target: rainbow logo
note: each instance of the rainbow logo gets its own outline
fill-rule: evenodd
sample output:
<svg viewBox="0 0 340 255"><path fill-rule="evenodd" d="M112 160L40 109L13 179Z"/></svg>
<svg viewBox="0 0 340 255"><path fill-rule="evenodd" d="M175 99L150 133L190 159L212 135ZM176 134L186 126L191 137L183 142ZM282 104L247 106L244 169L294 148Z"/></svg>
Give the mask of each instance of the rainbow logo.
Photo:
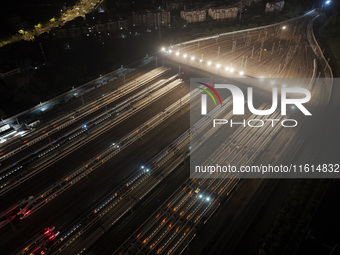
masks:
<svg viewBox="0 0 340 255"><path fill-rule="evenodd" d="M197 82L197 83L205 86L211 90L217 97L222 107L222 102L220 97L216 90L211 86L205 83L201 82ZM205 91L213 100L215 104L216 106L217 104L217 103L214 97L211 92L210 93L207 89L199 88L198 89Z"/></svg>

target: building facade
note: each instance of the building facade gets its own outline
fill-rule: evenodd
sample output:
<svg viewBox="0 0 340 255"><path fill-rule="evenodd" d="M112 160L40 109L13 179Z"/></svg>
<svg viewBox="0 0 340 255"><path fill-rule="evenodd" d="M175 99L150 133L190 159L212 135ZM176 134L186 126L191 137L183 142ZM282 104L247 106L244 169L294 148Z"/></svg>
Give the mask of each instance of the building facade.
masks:
<svg viewBox="0 0 340 255"><path fill-rule="evenodd" d="M160 26L166 26L170 24L171 22L171 18L170 11L167 11L163 10L161 11L154 12L150 11L138 12L139 13L133 12L128 18L130 27L131 26L144 26L150 28L152 28Z"/></svg>
<svg viewBox="0 0 340 255"><path fill-rule="evenodd" d="M278 12L282 11L283 8L285 3L284 1L280 1L278 2L270 2L266 3L265 12L269 12L278 11Z"/></svg>
<svg viewBox="0 0 340 255"><path fill-rule="evenodd" d="M221 7L217 8L210 8L208 11L208 15L214 19L215 20L232 19L236 19L238 15L238 11L239 11L237 7Z"/></svg>
<svg viewBox="0 0 340 255"><path fill-rule="evenodd" d="M206 20L206 10L193 10L189 11L181 11L180 15L182 19L186 20L189 23L193 23L202 22Z"/></svg>

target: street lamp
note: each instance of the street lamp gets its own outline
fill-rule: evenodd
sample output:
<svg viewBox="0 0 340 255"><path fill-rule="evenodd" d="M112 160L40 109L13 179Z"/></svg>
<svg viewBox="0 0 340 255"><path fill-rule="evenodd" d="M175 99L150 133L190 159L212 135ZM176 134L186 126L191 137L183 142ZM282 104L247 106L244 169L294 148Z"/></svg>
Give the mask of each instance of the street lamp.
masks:
<svg viewBox="0 0 340 255"><path fill-rule="evenodd" d="M326 1L322 4L321 9L322 11L324 9L324 5L330 5L331 1L332 0L328 0Z"/></svg>
<svg viewBox="0 0 340 255"><path fill-rule="evenodd" d="M282 26L281 30L279 44L281 41L283 31L286 29L286 26Z"/></svg>

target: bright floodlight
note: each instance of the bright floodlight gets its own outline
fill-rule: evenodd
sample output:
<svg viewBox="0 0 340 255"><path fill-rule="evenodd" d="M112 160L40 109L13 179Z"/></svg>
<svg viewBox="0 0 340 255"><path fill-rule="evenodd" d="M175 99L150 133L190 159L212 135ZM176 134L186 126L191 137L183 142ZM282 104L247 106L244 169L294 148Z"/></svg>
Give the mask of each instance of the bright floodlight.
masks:
<svg viewBox="0 0 340 255"><path fill-rule="evenodd" d="M225 67L225 70L228 71L229 69L229 67Z"/></svg>
<svg viewBox="0 0 340 255"><path fill-rule="evenodd" d="M179 56L180 53L178 52L176 52L176 56Z"/></svg>
<svg viewBox="0 0 340 255"><path fill-rule="evenodd" d="M142 169L144 169L146 167L142 165L141 168Z"/></svg>
<svg viewBox="0 0 340 255"><path fill-rule="evenodd" d="M211 64L210 60L207 64L208 64L209 67Z"/></svg>
<svg viewBox="0 0 340 255"><path fill-rule="evenodd" d="M193 56L192 55L191 60L195 60L195 57Z"/></svg>
<svg viewBox="0 0 340 255"><path fill-rule="evenodd" d="M200 63L204 62L202 61L204 60L200 59Z"/></svg>
<svg viewBox="0 0 340 255"><path fill-rule="evenodd" d="M112 146L116 145L114 144L116 143L112 143Z"/></svg>
<svg viewBox="0 0 340 255"><path fill-rule="evenodd" d="M172 50L169 50L170 55L172 52Z"/></svg>
<svg viewBox="0 0 340 255"><path fill-rule="evenodd" d="M232 73L235 71L233 70L235 69L231 68L228 70Z"/></svg>
<svg viewBox="0 0 340 255"><path fill-rule="evenodd" d="M207 197L206 200L208 203L210 201L210 197Z"/></svg>
<svg viewBox="0 0 340 255"><path fill-rule="evenodd" d="M220 64L217 64L216 67L218 70L220 68Z"/></svg>
<svg viewBox="0 0 340 255"><path fill-rule="evenodd" d="M324 3L327 5L328 5L332 2L329 0L328 0Z"/></svg>
<svg viewBox="0 0 340 255"><path fill-rule="evenodd" d="M81 127L86 128L87 128L87 125L84 125Z"/></svg>
<svg viewBox="0 0 340 255"><path fill-rule="evenodd" d="M242 77L244 73L245 72L241 71L239 73Z"/></svg>
<svg viewBox="0 0 340 255"><path fill-rule="evenodd" d="M149 172L150 171L148 167L146 170L146 172Z"/></svg>
<svg viewBox="0 0 340 255"><path fill-rule="evenodd" d="M187 54L184 54L183 57L186 58L187 56Z"/></svg>
<svg viewBox="0 0 340 255"><path fill-rule="evenodd" d="M162 49L163 53L165 50L164 46Z"/></svg>
<svg viewBox="0 0 340 255"><path fill-rule="evenodd" d="M203 195L201 194L200 193L199 198L203 198Z"/></svg>
<svg viewBox="0 0 340 255"><path fill-rule="evenodd" d="M282 29L285 30L286 28L286 26L283 26Z"/></svg>

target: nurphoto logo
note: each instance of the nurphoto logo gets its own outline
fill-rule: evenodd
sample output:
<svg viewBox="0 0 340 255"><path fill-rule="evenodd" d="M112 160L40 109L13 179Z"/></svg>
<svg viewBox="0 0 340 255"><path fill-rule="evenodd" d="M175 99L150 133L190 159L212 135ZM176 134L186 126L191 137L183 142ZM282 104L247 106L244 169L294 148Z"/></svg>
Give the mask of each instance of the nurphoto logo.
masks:
<svg viewBox="0 0 340 255"><path fill-rule="evenodd" d="M285 87L281 89L281 115L286 115L287 105L293 105L299 109L300 109L303 114L309 116L313 115L302 105L307 102L311 99L311 95L310 91L304 88L294 87ZM228 84L215 84L213 87L205 83L199 83L205 86L212 90L218 98L222 107L222 102L219 95L215 89L227 89L231 92L233 100L233 115L244 115L245 97L241 89L234 85ZM248 86L247 91L247 103L249 111L254 114L263 116L268 115L274 113L278 106L278 88L272 88L272 105L270 109L262 110L255 109L253 102L253 88ZM216 101L212 94L207 90L202 88L198 88L208 93L206 94L201 94L201 114L206 116L207 112L207 94L211 96L216 106ZM305 96L302 98L287 98L288 93L300 94Z"/></svg>

